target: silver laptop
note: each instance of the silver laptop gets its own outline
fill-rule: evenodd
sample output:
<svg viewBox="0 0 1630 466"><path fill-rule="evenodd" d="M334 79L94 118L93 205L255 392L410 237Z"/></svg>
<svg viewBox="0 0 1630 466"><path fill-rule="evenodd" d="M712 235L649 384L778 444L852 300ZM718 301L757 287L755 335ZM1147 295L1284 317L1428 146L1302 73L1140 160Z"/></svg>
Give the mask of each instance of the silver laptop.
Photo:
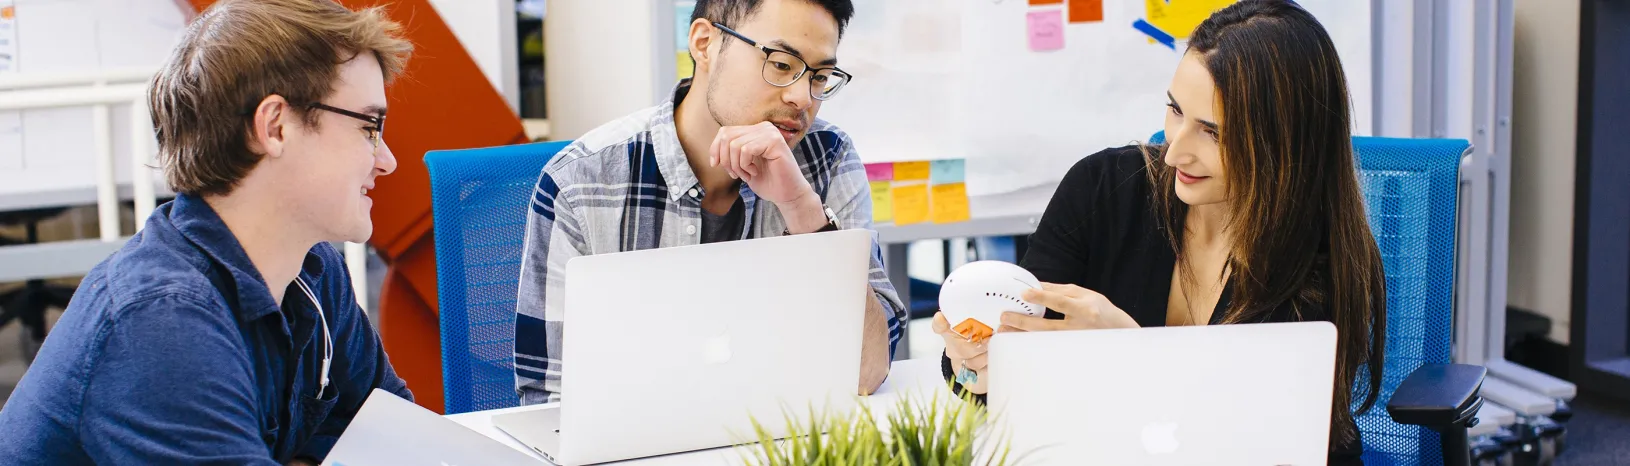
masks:
<svg viewBox="0 0 1630 466"><path fill-rule="evenodd" d="M352 422L324 460L323 466L385 466L542 465L546 464L521 451L506 445L386 391L375 389L354 417Z"/></svg>
<svg viewBox="0 0 1630 466"><path fill-rule="evenodd" d="M1030 454L1031 464L1220 465L1323 465L1327 462L1336 344L1336 329L1326 322L997 334L989 343L988 404L1000 432L1011 436L1012 454Z"/></svg>
<svg viewBox="0 0 1630 466"><path fill-rule="evenodd" d="M578 257L567 262L561 401L559 409L535 410L493 417L494 425L558 464L573 466L729 446L754 441L754 418L783 438L788 411L806 415L812 406L839 414L851 412L857 403L863 320L868 292L872 235L868 229L842 231Z"/></svg>

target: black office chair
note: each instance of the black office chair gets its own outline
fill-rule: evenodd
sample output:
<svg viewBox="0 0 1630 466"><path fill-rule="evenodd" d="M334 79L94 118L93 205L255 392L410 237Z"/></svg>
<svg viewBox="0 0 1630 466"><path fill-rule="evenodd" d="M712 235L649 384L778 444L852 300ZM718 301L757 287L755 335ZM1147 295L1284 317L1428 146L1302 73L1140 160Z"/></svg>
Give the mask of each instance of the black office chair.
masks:
<svg viewBox="0 0 1630 466"><path fill-rule="evenodd" d="M50 284L42 279L30 279L21 288L0 294L0 328L15 320L20 321L23 327L21 346L26 362L31 364L47 334L46 313L49 308L66 308L75 288L66 286ZM34 244L38 242L38 223L62 214L67 208L51 208L23 211L17 211L0 213L0 225L23 225L27 232L21 241L0 236L0 246L9 246L25 244Z"/></svg>

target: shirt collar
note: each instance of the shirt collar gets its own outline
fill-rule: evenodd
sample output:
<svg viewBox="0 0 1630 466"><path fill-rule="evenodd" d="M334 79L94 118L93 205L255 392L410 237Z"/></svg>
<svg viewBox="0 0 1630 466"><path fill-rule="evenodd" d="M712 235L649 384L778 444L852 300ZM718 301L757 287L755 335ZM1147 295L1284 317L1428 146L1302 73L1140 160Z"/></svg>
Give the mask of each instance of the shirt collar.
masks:
<svg viewBox="0 0 1630 466"><path fill-rule="evenodd" d="M238 303L235 311L242 319L251 320L280 311L262 275L250 260L241 244L210 205L201 198L193 195L181 194L176 197L167 213L169 221L180 234L219 265L233 284L232 288L219 290L228 301ZM307 252L299 277L315 290L319 288L319 282L323 273L323 263L315 248Z"/></svg>
<svg viewBox="0 0 1630 466"><path fill-rule="evenodd" d="M699 189L699 180L689 164L689 160L677 135L676 114L677 105L682 101L690 89L692 82L691 78L683 78L675 87L674 91L653 116L650 122L652 145L655 152L659 170L670 189L668 191L669 201L676 201L686 194L692 188Z"/></svg>

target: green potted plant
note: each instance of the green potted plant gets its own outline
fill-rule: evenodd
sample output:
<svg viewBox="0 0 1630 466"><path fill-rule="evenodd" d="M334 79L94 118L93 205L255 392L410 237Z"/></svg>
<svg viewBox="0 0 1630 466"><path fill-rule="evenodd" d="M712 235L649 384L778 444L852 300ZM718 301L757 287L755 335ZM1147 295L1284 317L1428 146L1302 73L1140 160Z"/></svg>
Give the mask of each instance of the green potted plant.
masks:
<svg viewBox="0 0 1630 466"><path fill-rule="evenodd" d="M1015 464L1023 458L1016 458L1010 462L1007 442L995 435L983 435L988 428L986 409L965 399L954 403L944 403L938 395L924 403L903 395L888 415L886 426L881 426L871 409L863 402L850 414L839 416L811 411L802 425L789 413L786 419L789 437L777 440L757 419L753 420L756 439L741 447L744 464L752 466L839 466L862 465L911 466L1005 466Z"/></svg>

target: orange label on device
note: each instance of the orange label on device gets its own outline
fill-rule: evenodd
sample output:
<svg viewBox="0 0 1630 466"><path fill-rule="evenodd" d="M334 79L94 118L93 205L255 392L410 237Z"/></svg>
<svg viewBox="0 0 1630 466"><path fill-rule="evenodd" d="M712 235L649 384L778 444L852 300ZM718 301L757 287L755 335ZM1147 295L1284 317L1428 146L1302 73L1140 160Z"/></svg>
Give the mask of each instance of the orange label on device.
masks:
<svg viewBox="0 0 1630 466"><path fill-rule="evenodd" d="M981 322L972 318L968 318L953 327L954 331L975 343L983 341L991 337L994 332L990 327Z"/></svg>

